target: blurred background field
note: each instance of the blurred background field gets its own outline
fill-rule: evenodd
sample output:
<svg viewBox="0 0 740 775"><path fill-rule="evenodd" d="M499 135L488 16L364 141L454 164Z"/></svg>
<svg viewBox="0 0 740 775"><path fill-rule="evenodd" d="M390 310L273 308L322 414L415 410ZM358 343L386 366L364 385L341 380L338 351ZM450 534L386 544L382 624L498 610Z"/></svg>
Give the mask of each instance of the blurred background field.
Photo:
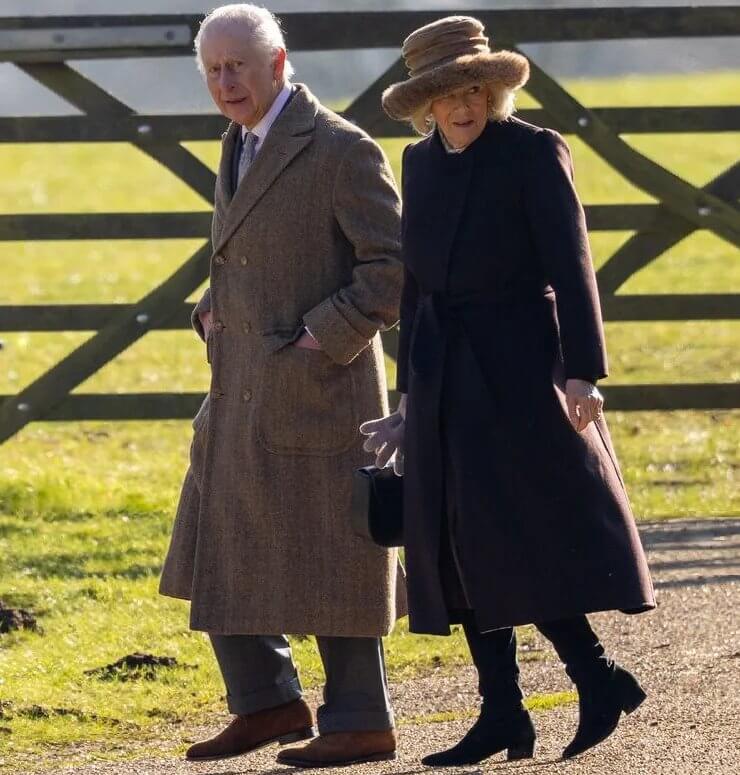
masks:
<svg viewBox="0 0 740 775"><path fill-rule="evenodd" d="M159 597L156 590L190 442L189 422L34 424L0 447L0 601L35 612L42 630L0 635L0 767L42 768L77 743L75 757L119 757L116 747L132 735L156 750L164 725L189 721L222 708L223 689L205 636L188 631L187 604ZM675 411L607 414L638 520L736 515L740 512L740 411L708 412ZM0 213L208 210L207 203L134 148L122 144L0 145ZM168 276L201 243L191 240L108 242L0 243L0 303L131 302ZM611 370L609 384L737 381L740 376L740 321L607 324ZM152 332L80 387L77 392L193 391L207 389L208 375L202 344L192 332ZM705 232L696 232L629 280L621 290L627 293L740 293L740 262L731 245ZM563 85L587 105L730 105L736 97L737 72L569 81ZM703 185L737 159L736 134L626 136L635 147L695 185ZM0 334L0 393L14 393L47 369L88 337L83 333ZM391 680L467 660L459 633L448 639L410 637L402 623L387 644ZM652 198L631 186L577 139L568 137L575 159L577 186L584 204L653 202ZM179 667L159 671L157 680L99 680L84 673L137 651L177 657ZM306 686L321 682L321 669L312 639L295 639L296 654ZM591 234L595 264L599 264L630 236L627 232ZM211 166L217 164L219 142L187 144ZM405 139L383 142L397 175ZM389 384L394 384L394 367L388 362ZM519 107L535 105L524 94Z"/></svg>

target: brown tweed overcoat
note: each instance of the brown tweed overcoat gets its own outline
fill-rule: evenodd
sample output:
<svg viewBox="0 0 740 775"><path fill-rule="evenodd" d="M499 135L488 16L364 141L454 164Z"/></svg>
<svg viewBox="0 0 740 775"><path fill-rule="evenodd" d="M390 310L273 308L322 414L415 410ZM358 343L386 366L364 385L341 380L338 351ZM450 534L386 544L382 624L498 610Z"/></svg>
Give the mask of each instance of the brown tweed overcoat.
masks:
<svg viewBox="0 0 740 775"><path fill-rule="evenodd" d="M386 383L379 330L393 326L398 320L402 274L400 259L400 203L388 162L378 145L362 131L322 106L304 85L297 85L295 94L272 127L249 172L232 197L230 175L239 126L231 124L224 137L213 222L210 288L194 312L194 326L204 337L196 312L211 307L214 324L205 346L212 373L209 393L193 422L195 436L159 590L164 594L191 600L191 628L225 634L307 634L368 637L386 635L405 609L405 590L396 555L352 534L348 517L352 471L373 461L363 450L358 428L362 420L387 414ZM323 351L302 350L292 345L306 324Z"/></svg>

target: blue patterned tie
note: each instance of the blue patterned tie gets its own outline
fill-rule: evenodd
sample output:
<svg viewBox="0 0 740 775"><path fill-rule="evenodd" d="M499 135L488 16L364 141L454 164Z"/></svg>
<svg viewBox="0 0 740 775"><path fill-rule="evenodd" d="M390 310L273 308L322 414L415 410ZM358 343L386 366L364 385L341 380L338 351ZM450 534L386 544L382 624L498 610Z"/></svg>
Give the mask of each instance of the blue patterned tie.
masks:
<svg viewBox="0 0 740 775"><path fill-rule="evenodd" d="M243 145L238 167L238 181L240 182L249 169L254 159L257 140L257 136L251 132L247 132Z"/></svg>

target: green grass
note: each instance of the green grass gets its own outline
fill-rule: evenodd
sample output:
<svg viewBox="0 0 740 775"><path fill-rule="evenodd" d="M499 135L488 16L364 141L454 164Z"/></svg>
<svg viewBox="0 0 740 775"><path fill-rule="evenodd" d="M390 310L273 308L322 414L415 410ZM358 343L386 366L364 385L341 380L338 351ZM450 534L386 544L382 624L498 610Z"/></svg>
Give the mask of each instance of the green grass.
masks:
<svg viewBox="0 0 740 775"><path fill-rule="evenodd" d="M33 424L0 448L0 601L35 611L43 631L0 635L0 771L30 771L53 764L170 752L185 729L223 707L223 687L205 636L187 630L187 604L157 596L156 588L191 435L188 422ZM723 412L610 413L609 421L638 519L735 515L740 513L740 489L737 484L740 411ZM0 213L206 210L208 204L134 148L114 145L59 144L52 146L0 146ZM195 240L0 243L3 276L0 303L130 302L167 277L200 243ZM612 373L609 383L736 381L740 375L740 323L719 321L682 323L613 323L606 326ZM79 391L205 390L208 376L202 345L191 332L155 332L146 336L81 386ZM628 281L623 293L740 293L740 261L726 242L698 231ZM591 105L730 104L735 94L736 73L573 82L571 91ZM626 137L637 148L696 185L702 185L736 160L735 134ZM84 333L0 334L0 393L14 393L87 338ZM410 636L403 621L386 644L392 681L468 662L460 631L447 638ZM614 172L578 140L571 138L579 190L584 203L652 201ZM101 681L84 673L137 650L177 658L179 667L160 671L155 681ZM323 678L313 639L295 639L296 657L306 686L318 685ZM623 233L594 233L590 237L597 266L630 235ZM189 143L189 147L211 166L216 165L219 143ZM530 699L535 707L557 707L573 697L544 695ZM384 142L396 174L405 139Z"/></svg>
<svg viewBox="0 0 740 775"><path fill-rule="evenodd" d="M577 692L557 692L531 695L525 699L524 704L529 711L547 711L577 702L578 698ZM477 709L447 711L402 719L402 725L421 725L450 722L476 718L478 714Z"/></svg>

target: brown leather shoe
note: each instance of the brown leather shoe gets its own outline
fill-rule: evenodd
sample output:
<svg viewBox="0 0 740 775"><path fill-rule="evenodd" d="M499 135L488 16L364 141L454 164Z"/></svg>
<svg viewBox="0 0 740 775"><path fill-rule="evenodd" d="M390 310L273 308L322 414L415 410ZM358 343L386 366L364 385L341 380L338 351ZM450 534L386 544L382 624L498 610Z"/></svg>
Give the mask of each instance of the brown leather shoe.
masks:
<svg viewBox="0 0 740 775"><path fill-rule="evenodd" d="M236 716L225 729L213 738L193 745L186 751L186 759L193 761L206 761L232 757L244 754L274 743L287 744L311 738L315 735L312 713L308 705L301 698L286 704L245 715Z"/></svg>
<svg viewBox="0 0 740 775"><path fill-rule="evenodd" d="M361 763L391 760L396 758L397 739L394 729L379 731L338 732L321 735L304 746L279 751L277 759L279 763L298 767L309 768L352 765Z"/></svg>

